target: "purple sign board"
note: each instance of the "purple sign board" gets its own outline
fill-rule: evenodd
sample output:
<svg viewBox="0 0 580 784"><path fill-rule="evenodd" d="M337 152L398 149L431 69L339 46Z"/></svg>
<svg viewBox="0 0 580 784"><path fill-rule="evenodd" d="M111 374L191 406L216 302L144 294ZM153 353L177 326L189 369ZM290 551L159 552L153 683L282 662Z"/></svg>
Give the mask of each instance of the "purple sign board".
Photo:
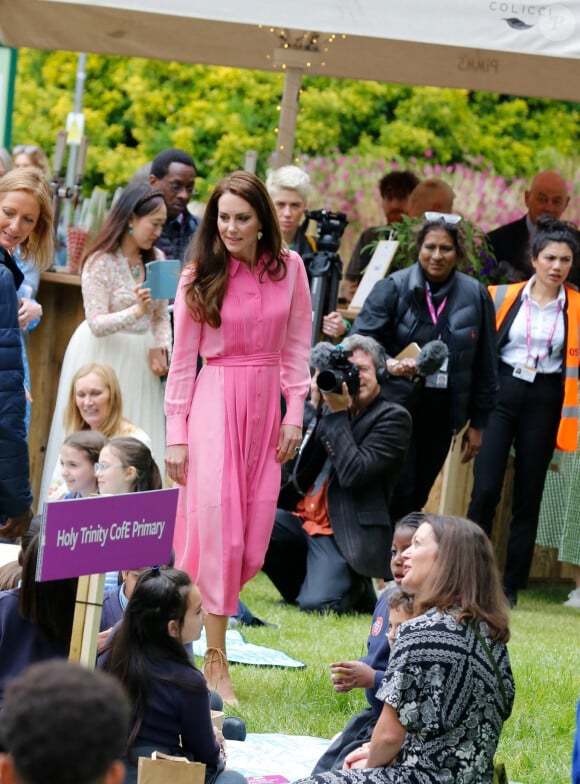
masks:
<svg viewBox="0 0 580 784"><path fill-rule="evenodd" d="M118 495L98 496L83 499L47 502L44 507L36 580L47 581L124 569L133 569L165 564L170 560L178 497L178 488Z"/></svg>

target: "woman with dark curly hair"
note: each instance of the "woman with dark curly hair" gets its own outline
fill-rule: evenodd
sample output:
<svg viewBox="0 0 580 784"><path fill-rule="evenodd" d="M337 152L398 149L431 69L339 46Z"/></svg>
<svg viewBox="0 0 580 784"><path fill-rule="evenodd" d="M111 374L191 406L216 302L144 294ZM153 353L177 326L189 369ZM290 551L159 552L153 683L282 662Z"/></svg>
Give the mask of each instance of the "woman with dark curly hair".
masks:
<svg viewBox="0 0 580 784"><path fill-rule="evenodd" d="M499 353L499 403L491 415L480 452L474 464L474 486L468 513L491 536L495 510L500 497L509 453L513 445L515 452L515 468L511 520L504 577L504 590L513 607L516 603L519 590L526 587L533 556L544 484L554 448L572 453L578 448L578 383L579 361L580 293L565 284L574 263L580 261L580 244L576 227L548 216L538 217L536 234L532 241L531 260L535 273L529 281L489 288L496 307L497 338Z"/></svg>

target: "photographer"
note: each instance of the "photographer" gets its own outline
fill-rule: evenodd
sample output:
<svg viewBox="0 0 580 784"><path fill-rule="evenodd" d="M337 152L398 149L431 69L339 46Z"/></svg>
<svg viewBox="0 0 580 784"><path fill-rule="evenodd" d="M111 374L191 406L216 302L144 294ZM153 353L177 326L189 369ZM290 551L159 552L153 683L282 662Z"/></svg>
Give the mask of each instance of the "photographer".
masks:
<svg viewBox="0 0 580 784"><path fill-rule="evenodd" d="M302 496L291 512L279 507L263 568L286 601L298 604L301 610L331 610L341 614L353 610L372 613L376 600L370 577L387 577L392 533L388 504L410 440L411 420L405 408L381 398L377 371L384 368L384 354L375 339L358 335L346 339L341 347L329 352L325 367L317 368L311 383L311 405L318 411L310 437L304 442L295 474ZM334 377L335 388L330 391L319 391L320 370L327 371L320 382L324 389L329 390L328 379Z"/></svg>

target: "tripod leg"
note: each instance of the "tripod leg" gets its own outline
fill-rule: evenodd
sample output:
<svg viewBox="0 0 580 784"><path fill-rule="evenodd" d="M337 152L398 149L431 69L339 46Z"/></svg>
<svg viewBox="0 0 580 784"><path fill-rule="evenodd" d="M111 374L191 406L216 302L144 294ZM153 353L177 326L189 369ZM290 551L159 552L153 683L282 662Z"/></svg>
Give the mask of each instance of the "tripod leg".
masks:
<svg viewBox="0 0 580 784"><path fill-rule="evenodd" d="M315 345L319 341L322 324L322 320L324 313L324 305L327 283L325 274L311 278L311 293L313 317L311 339L311 346Z"/></svg>

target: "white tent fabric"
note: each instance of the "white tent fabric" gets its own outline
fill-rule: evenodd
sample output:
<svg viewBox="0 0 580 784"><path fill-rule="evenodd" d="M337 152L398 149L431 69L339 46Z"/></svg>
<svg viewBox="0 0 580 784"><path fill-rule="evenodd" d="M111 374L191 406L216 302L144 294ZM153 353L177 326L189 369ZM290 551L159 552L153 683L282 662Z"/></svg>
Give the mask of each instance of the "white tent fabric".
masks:
<svg viewBox="0 0 580 784"><path fill-rule="evenodd" d="M269 0L256 0L242 5L238 0L218 0L208 4L206 0L165 0L162 11L168 15L186 18L270 26L282 28L315 30L321 32L406 41L410 40L434 44L445 44L524 53L552 54L557 56L578 57L580 53L580 37L574 35L577 21L575 3L529 4L504 0L471 0L463 3L451 0L407 0L404 4L377 0L357 0L349 2L337 0L319 0L315 3L299 0L288 3L273 3ZM160 8L159 0L86 0L81 5L130 11L137 10L159 16ZM76 0L63 0L72 5L80 5Z"/></svg>
<svg viewBox="0 0 580 784"><path fill-rule="evenodd" d="M251 0L103 0L0 0L0 37L5 45L93 52L262 69L292 65L293 48L284 48L285 40L306 47L297 54L309 73L349 78L455 87L574 100L580 100L580 1L532 3L501 0L294 0L290 3ZM303 38L296 31L308 31Z"/></svg>

